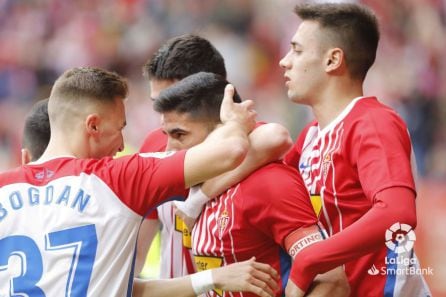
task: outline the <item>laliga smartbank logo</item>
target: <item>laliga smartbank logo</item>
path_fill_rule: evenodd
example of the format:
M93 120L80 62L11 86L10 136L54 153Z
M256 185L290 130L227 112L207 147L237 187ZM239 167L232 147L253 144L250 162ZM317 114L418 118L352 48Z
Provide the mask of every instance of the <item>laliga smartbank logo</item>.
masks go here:
M386 242L385 243L388 248L398 254L405 252L408 252L412 250L416 239L415 233L410 225L406 224L401 224L397 222L391 226L387 231L386 229L385 238Z
M368 275L433 275L433 270L431 267L425 268L420 268L418 261L415 255L411 252L414 246L416 240L416 236L414 230L410 225L397 222L390 227L385 233L385 244L389 250L394 252L385 257L384 262L385 266L378 268L374 265L368 270Z

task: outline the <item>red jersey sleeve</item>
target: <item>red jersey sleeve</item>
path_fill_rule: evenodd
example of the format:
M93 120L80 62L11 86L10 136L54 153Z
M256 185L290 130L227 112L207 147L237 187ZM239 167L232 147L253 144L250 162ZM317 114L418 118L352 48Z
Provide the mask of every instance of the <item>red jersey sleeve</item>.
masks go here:
M131 155L115 159L104 159L101 169L96 172L102 180L104 180L121 200L132 210L143 216L151 209L168 200L187 196L184 178L184 160L186 151L178 152L152 153Z
M153 210L149 212L149 214L144 218L149 219L154 219L154 220L159 218L157 209L153 209Z
M148 133L144 140L144 141L142 145L139 150L140 153L153 152L160 152L165 151L167 143L167 135L163 132L162 128L158 128Z
M251 177L240 185L246 217L250 224L261 230L266 234L273 237L276 243L284 247L284 242L287 236L298 228L310 226L317 223L317 219L310 202L309 195L298 172L293 168L277 163L272 163L253 173Z
M415 192L415 188L411 164L411 143L407 128L401 118L393 111L387 108L371 109L360 117L354 124L354 133L345 139L347 147L351 147L348 154L351 164L357 168L358 176L365 194L369 199L373 199L378 192L390 187L407 187Z

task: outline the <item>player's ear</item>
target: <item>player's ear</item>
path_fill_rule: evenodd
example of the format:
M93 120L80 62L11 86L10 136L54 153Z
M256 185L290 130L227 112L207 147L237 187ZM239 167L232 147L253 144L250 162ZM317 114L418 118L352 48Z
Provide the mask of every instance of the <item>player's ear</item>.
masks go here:
M21 151L21 164L24 165L28 164L32 160L32 156L29 150L25 148L22 148Z
M88 115L85 120L85 127L88 134L93 136L97 136L99 133L99 128L101 120L100 116L98 114L94 113Z
M343 50L339 48L332 48L327 51L325 62L325 69L327 73L336 72L340 70L345 68L345 58Z

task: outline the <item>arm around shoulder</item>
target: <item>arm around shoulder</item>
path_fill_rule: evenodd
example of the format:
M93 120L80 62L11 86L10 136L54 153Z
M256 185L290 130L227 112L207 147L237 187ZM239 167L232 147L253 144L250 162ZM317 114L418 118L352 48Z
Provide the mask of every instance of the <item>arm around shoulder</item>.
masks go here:
M241 103L234 103L232 99L234 91L232 86L228 85L225 90L225 95L222 102L220 114L222 125L216 129L208 136L204 142L188 150L186 154L184 168L185 182L188 187L195 185L220 174L233 169L241 163L246 156L249 146L248 134L254 129L256 113L252 110L253 102L248 100Z

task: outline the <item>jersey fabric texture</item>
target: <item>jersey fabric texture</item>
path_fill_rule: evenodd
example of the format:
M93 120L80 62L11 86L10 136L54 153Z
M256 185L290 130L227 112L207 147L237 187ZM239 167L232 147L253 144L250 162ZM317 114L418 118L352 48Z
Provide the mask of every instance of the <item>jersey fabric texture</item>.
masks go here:
M406 126L399 116L392 110L378 101L375 97L360 97L353 100L337 118L322 130L316 122L310 123L303 131L286 157L285 162L299 169L320 219L330 236L340 232L356 221L372 208L375 194L387 188L394 187L405 187L415 192L415 188L411 163L411 142ZM397 268L395 264L397 255L383 244L381 249L345 264L345 269L351 288L351 296L407 296L409 290L413 296L428 296L428 290L421 276L402 273L398 275L384 274L374 272ZM416 257L412 251L401 256L408 258L415 266L419 266Z
M160 273L160 278L173 278L191 274L196 272L191 247L191 235L189 230L180 218L174 214L173 202L167 202L160 206L155 210L150 212L147 216L147 219L157 219L162 223L161 236L161 250ZM148 133L140 149L140 153L151 152L158 152L165 151L167 144L167 135L163 132L162 128L158 128ZM257 122L256 127L265 124L265 122Z
M291 264L291 258L285 250L285 238L297 229L317 224L317 219L309 200L309 196L297 171L292 168L281 163L272 163L257 170L244 180L217 198L207 203L192 231L192 242L197 270L202 271L250 259L252 255L256 257L256 261L269 264L280 273L281 277L279 284L282 289L276 295L281 296L286 285ZM249 293L223 292L219 290L213 290L206 296L255 296Z
M168 202L161 205L147 215L147 219L159 220L162 224L161 229L161 245L160 278L173 278L191 274L196 272L191 247L190 233L186 226L180 218L176 216L174 211L173 202ZM165 151L167 143L167 136L163 131L161 127L150 132L146 137L140 149L140 153L153 152L160 152ZM183 200L188 196L186 195Z
M184 177L184 151L176 153L132 155L116 159L106 158L98 160L67 157L56 158L40 164L26 165L0 175L0 296L6 296L26 294L30 296L131 296L133 276L132 271L136 239L142 216L165 200L184 195L185 190Z

